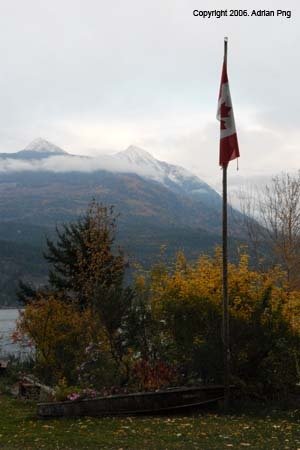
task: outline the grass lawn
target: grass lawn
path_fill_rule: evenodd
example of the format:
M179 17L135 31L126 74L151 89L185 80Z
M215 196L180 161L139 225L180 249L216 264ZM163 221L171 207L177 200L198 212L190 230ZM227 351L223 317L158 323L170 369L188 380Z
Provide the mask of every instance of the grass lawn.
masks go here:
M300 450L300 410L285 412L272 410L265 414L262 410L257 414L238 414L225 416L214 413L200 413L192 415L149 417L63 419L42 421L35 418L35 404L16 400L4 395L0 395L0 449L70 449L74 450L78 449L135 449L139 450L148 449L199 449L203 450L240 449L246 448L259 450L286 449Z

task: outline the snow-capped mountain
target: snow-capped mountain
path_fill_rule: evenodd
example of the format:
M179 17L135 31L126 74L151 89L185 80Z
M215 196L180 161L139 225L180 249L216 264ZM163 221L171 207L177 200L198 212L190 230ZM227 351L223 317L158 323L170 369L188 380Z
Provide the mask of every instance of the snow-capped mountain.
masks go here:
M145 173L149 172L150 175L152 171L153 178L157 177L157 180L161 180L164 176L164 171L161 166L160 162L156 159L148 152L138 147L134 146L130 146L125 150L120 152L114 155L115 158L125 161L134 168L134 167L139 168Z
M24 151L28 152L28 151L40 153L54 154L59 155L57 154L65 155L68 153L67 152L63 150L63 149L52 143L46 140L41 138L37 138L28 144L22 151Z
M204 182L198 177L182 167L178 166L156 159L148 152L140 148L133 146L127 147L127 149L116 154L115 157L127 162L132 168L132 172L143 174L144 177L152 179L161 183L173 191L180 193L180 191L195 197L201 197L207 194L214 197L217 201L221 200L219 196L208 184Z
M68 156L68 153L59 147L44 139L38 138L29 143L24 149L14 153L0 153L0 159L5 160L40 160L48 158L52 156Z
M31 142L22 150L15 153L0 153L0 171L3 172L25 171L65 173L71 172L82 173L95 173L100 171L104 171L112 173L135 174L147 180L156 182L176 194L203 201L204 203L214 207L219 207L221 200L219 195L207 184L195 175L182 167L158 160L145 150L135 146L130 146L126 149L113 155L89 156L75 155L67 152L58 146L42 138L38 138Z

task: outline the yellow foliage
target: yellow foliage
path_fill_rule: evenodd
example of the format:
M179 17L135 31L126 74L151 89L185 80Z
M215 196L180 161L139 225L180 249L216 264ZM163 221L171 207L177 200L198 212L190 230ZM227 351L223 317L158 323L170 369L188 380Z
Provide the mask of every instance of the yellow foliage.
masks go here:
M154 314L159 317L163 311L166 302L179 301L187 303L197 300L206 299L221 307L222 301L222 257L220 249L216 249L214 256L201 256L196 263L189 264L183 254L179 253L172 270L167 270L166 266L160 265L155 267L151 275L151 295ZM286 281L286 273L277 266L263 273L254 270L249 267L249 257L245 252L241 252L238 264L229 264L228 271L228 283L230 310L232 315L236 315L246 320L250 316L258 300L262 298L267 289L271 289L271 305L272 309L282 308L284 314L289 320L294 329L300 331L300 291L289 291ZM141 277L139 277L139 285L142 285Z
M48 378L52 380L57 380L65 376L69 378L72 374L84 353L84 349L90 341L93 330L92 314L89 309L81 312L71 304L61 301L50 294L46 296L39 295L36 300L27 305L18 323L18 330L25 335L29 336L35 345L37 362L40 370L48 373Z

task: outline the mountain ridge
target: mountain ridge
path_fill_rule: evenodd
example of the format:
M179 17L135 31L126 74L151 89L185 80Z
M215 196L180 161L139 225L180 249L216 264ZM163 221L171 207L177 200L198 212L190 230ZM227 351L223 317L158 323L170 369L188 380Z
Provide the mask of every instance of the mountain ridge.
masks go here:
M104 205L114 205L118 218L117 243L123 247L130 260L148 267L156 261L162 246L167 249L166 256L170 257L180 250L184 250L189 259L195 259L203 251L208 252L221 243L221 197L207 184L195 175L183 168L157 159L145 150L132 146L110 157L95 158L79 156L58 152L53 144L39 140L27 145L28 149L15 153L16 159L0 156L0 272L4 275L0 279L0 304L14 304L18 278L39 285L44 283L47 267L42 257L43 237L47 235L55 239L55 227L76 220L84 214L93 198ZM232 234L240 237L240 212L237 221L230 220Z
M101 170L124 173L134 173L144 178L153 180L164 185L167 188L176 193L196 197L207 195L216 202L220 202L220 196L206 183L197 176L181 166L176 165L157 159L149 152L139 147L131 145L126 149L111 155L104 155L101 157L95 157L71 154L54 144L42 138L38 138L33 141L22 150L14 153L0 153L0 166L3 161L6 163L11 160L19 160L34 164L34 170L48 171L55 171L56 166L60 172L76 171L80 172L85 171L95 172ZM18 171L25 170L31 170L28 164L26 167L17 168ZM13 171L13 163L9 165L9 171ZM77 166L73 165L78 161ZM5 171L5 166L1 171ZM56 164L52 164L54 160Z

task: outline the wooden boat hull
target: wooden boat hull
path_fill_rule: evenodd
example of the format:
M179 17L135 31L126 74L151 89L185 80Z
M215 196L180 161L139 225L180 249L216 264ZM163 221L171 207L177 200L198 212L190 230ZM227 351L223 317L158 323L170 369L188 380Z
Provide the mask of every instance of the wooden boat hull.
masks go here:
M224 396L224 386L203 386L201 387L180 388L164 390L153 392L147 392L100 397L92 399L85 399L73 401L69 401L46 403L38 403L37 412L40 418L61 417L100 416L113 415L150 414L161 413L174 410L174 411L187 408L196 407L223 400Z

